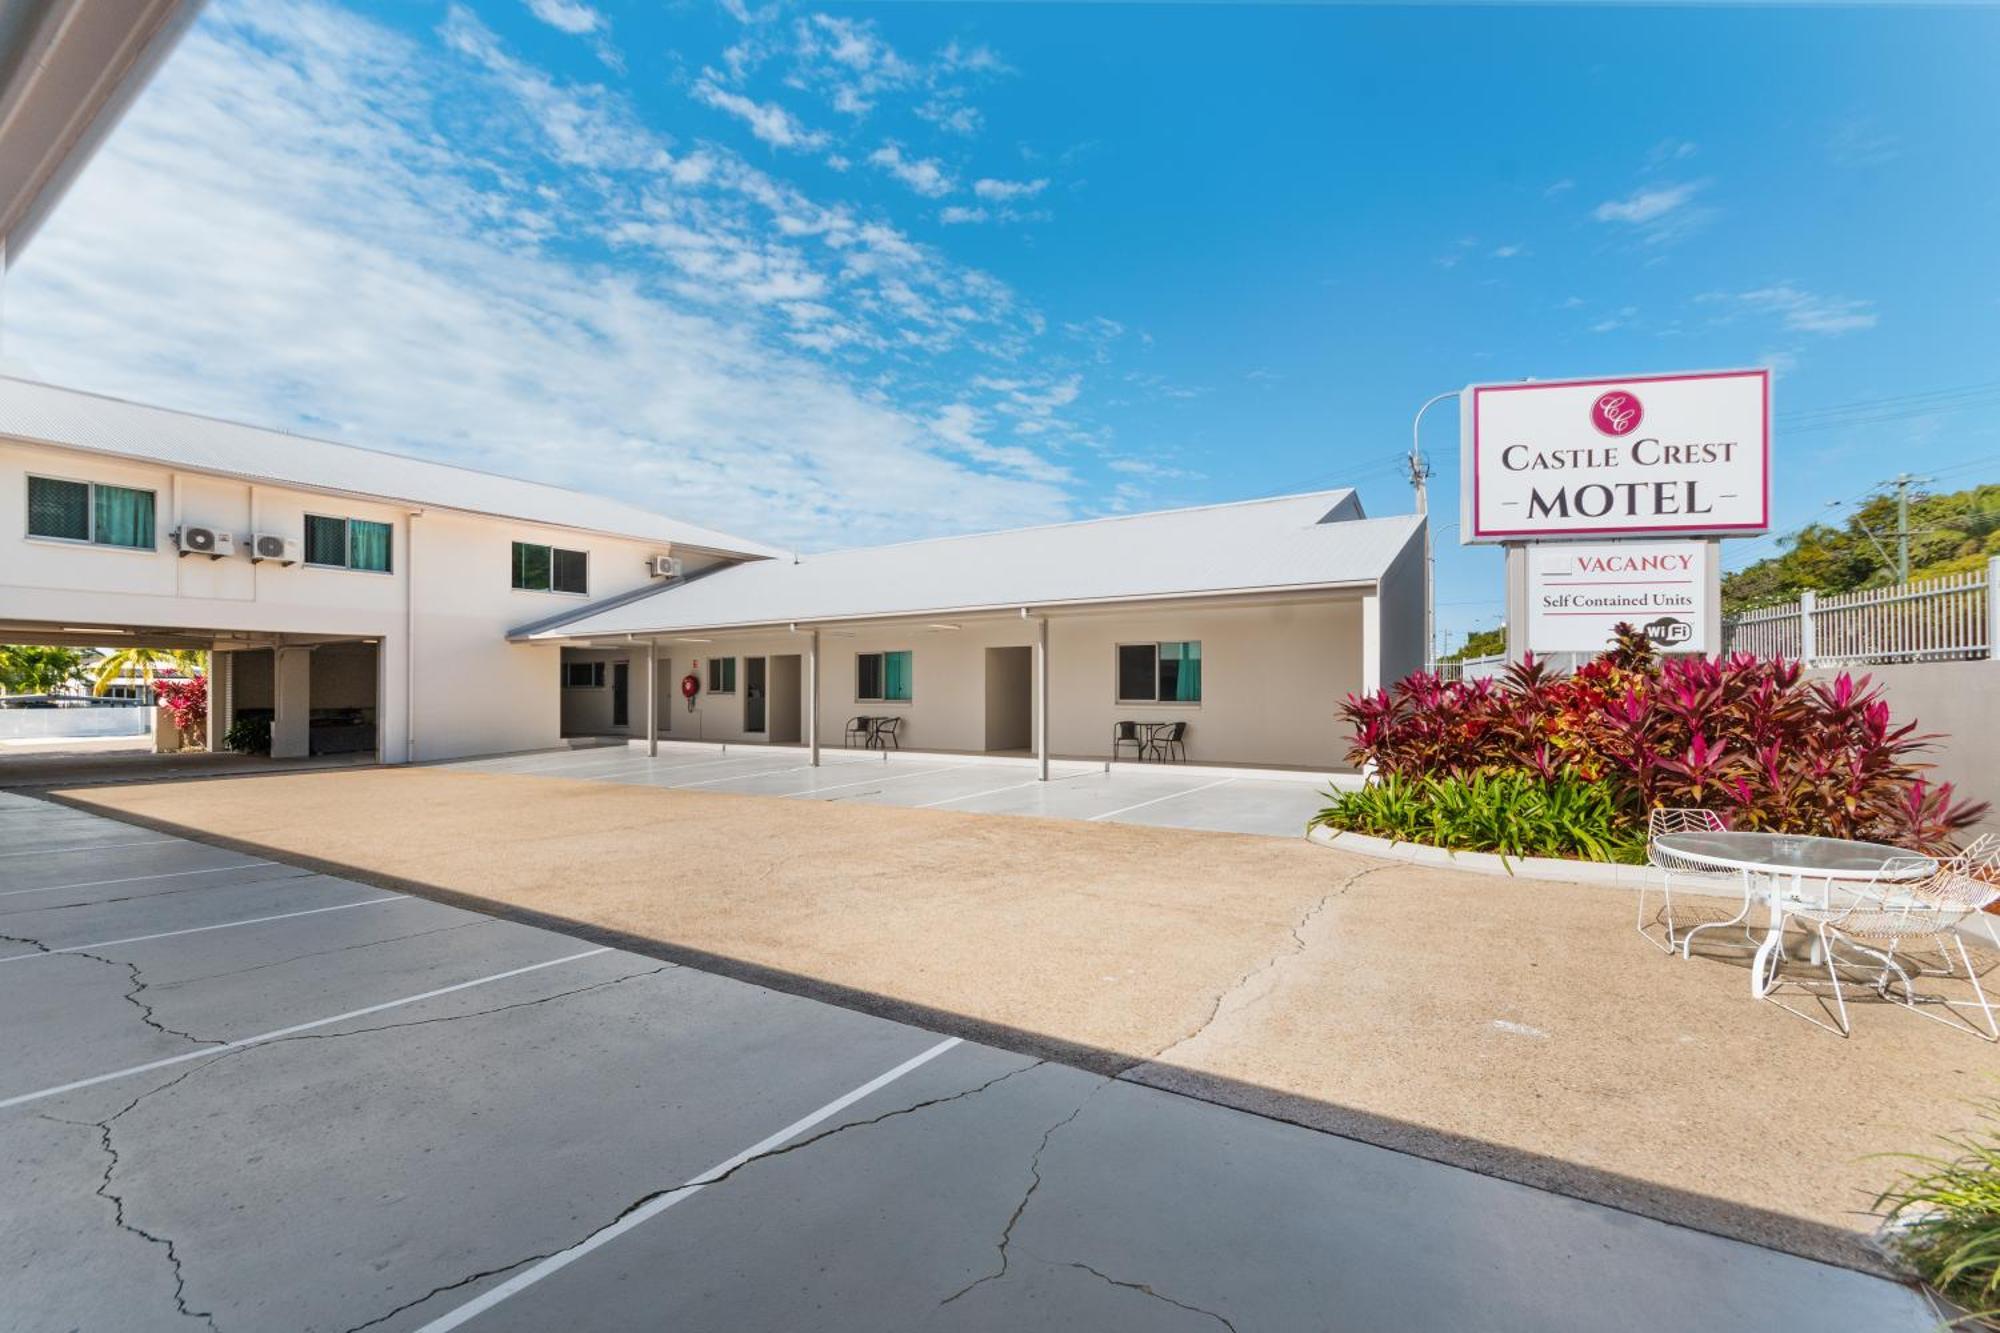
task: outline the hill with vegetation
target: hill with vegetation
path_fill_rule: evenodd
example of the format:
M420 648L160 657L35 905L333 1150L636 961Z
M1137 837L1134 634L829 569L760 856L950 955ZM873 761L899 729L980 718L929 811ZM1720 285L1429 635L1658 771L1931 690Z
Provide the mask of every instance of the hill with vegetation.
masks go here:
M1784 551L1722 578L1723 611L1730 613L1796 600L1806 590L1829 594L1896 583L1897 507L1893 493L1875 495L1851 511L1843 525L1815 523L1786 538ZM1987 484L1948 493L1913 493L1910 503L1910 568L1913 581L1976 569L2000 552L2000 484Z

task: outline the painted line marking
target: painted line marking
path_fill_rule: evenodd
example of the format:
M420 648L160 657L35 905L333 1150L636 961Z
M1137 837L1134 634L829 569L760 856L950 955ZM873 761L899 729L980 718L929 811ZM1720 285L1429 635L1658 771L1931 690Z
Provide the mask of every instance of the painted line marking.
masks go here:
M231 1041L0 1100L0 1109L7 1109L62 1094L199 1059L216 1056L301 1033L591 957L612 951L608 946L593 949L373 1005Z
M1095 822L1109 819L1115 816L1168 801L1178 799L1229 784L1237 780L1233 777L1223 779L1194 788L1176 792L1089 817L1085 822Z
M44 856L75 852L96 851L118 848L157 845L181 842L176 838L157 839L59 847L0 853L0 859L27 856Z
M0 897L6 897L76 888L105 886L177 877L216 873L278 864L267 860L252 860L226 866L93 881L67 883L0 892Z
M929 808L1006 792L1026 787L1042 785L1042 779L1036 778L1023 782L958 796L918 804L909 808ZM1083 777L1102 775L1093 771L1051 777L1048 783L1071 780Z
M747 1161L781 1145L962 1043L959 1037L948 1038L883 1073L602 1228L574 1246L554 1254L468 1302L421 1326L416 1333L443 1333L455 1329L696 1194Z
M41 951L0 957L0 964L98 949L290 919L410 899L412 895L394 894L350 903L236 920L227 922L96 942Z
M786 799L809 799L826 792L873 785L950 771L962 771L962 766L952 765L930 769L816 788L810 791L782 794Z

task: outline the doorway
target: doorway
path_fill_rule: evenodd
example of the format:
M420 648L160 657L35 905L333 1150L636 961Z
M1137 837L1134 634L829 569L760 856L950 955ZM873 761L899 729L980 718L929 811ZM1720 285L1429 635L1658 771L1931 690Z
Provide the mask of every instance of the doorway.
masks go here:
M802 677L802 657L795 655L775 655L769 659L768 739L774 744L797 744L803 739Z
M617 727L629 727L630 661L618 661L612 664L612 726Z
M749 734L764 734L767 729L767 659L763 657L747 657L745 663L744 731Z
M1032 647L990 647L985 650L985 726L984 749L991 753L1025 752L1032 748Z

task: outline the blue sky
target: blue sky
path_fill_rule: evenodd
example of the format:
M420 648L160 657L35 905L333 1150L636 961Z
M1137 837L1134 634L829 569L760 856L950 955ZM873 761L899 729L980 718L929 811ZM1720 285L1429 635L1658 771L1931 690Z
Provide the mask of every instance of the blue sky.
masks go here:
M1471 381L1765 364L1778 368L1777 529L1792 529L1903 467L1958 485L1999 474L2000 181L1989 168L2000 119L1989 76L2000 12L1968 9L1402 8L1006 4L770 5L549 0L362 4L216 0L9 279L5 363L14 372L619 493L667 512L808 549L1354 483L1377 514L1409 507L1397 465L1418 402ZM1450 637L1499 620L1498 557L1457 547L1456 421L1446 408L1425 429L1437 476L1440 628ZM1732 564L1773 546L1731 542Z

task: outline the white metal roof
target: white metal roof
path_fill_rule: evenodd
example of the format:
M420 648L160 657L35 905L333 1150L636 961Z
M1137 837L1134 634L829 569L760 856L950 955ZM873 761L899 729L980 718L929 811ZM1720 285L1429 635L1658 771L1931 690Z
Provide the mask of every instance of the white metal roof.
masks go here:
M665 517L606 497L401 455L161 408L0 375L0 436L254 481L366 498L497 516L732 555L777 556L778 548Z
M1365 519L1351 489L1339 489L1268 499L850 550L728 567L617 604L584 610L564 622L523 627L518 638L570 639L915 615L1374 584L1422 530L1419 516Z

